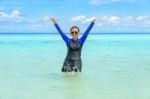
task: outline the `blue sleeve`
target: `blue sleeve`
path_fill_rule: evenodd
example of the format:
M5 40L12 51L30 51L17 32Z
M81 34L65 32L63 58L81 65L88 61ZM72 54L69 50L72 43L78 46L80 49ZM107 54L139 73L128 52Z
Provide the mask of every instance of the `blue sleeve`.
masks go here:
M57 23L54 24L59 33L65 42L68 43L70 39L65 35Z
M85 41L90 31L94 25L94 22L91 22L91 23L83 35L80 39L81 45L82 43L82 46Z

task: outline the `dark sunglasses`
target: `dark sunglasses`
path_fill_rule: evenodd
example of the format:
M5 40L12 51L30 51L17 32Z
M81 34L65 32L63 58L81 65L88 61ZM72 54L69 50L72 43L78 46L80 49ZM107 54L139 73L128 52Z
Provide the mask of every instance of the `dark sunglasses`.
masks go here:
M72 36L73 34L77 35L79 33L76 31L71 32Z

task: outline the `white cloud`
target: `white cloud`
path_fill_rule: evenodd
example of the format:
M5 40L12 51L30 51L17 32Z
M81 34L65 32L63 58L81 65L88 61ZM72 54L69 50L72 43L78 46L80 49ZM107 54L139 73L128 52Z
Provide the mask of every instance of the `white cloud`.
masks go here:
M150 16L120 16L114 15L112 16L97 16L97 20L95 26L94 25L95 29L93 30L98 29L95 31L104 31L108 32L112 30L117 31L133 31L131 30L138 31L145 31L149 29L150 27ZM40 18L33 18L29 17L19 18L17 17L22 17L20 13L20 12L14 10L12 13L10 13L0 12L0 25L2 30L2 27L6 27L6 29L9 25L12 29L19 29L21 26L22 30L30 29L34 31L39 30L49 30L52 23L49 18L49 16L44 16ZM87 23L87 26L92 20L92 18L90 18L84 15L79 15L77 16L71 17L69 21L67 20L62 19L59 23L62 27L67 29L65 25L61 25L61 23L70 24L77 24L81 25L82 28L86 27L85 23ZM69 27L68 25L67 27Z
M44 16L43 19L45 21L50 21L50 17L48 16Z
M21 17L20 11L16 10L13 10L13 11L10 16L11 17L18 18L16 17Z
M106 4L110 3L124 1L122 0L90 0L90 2L89 3L93 5Z
M90 18L87 18L83 15L77 15L79 16L75 16L70 19L72 22L79 22L86 23L92 21L92 19L95 17Z
M124 2L131 3L135 3L141 1L139 0L89 0L89 3L93 5L107 4L112 3Z
M150 16L100 16L96 18L98 19L97 20L95 26L96 31L110 32L114 31L117 32L142 32L140 31L145 32L150 32L149 29L150 31L149 27L150 29Z
M136 19L137 22L139 22L139 24L150 25L150 17L148 16L138 16Z
M79 21L87 19L84 17L86 16L81 15L77 16L73 17L72 16L71 21Z
M132 16L125 16L124 19L128 21L129 20L133 20L135 18Z
M1 10L0 14L0 18L23 18L23 16L21 16L21 14L19 10L13 10L10 14L5 12L2 12Z
M144 24L142 25L150 24L150 17L148 16L136 16L138 17L132 16L99 16L98 18L97 16L97 20L96 22L98 26L127 26L127 27L139 25ZM92 18L87 18L86 16L82 15L77 15L79 16L75 16L70 19L72 23L73 22L79 22L84 23L91 22L92 20Z
M97 22L104 25L118 25L120 22L121 18L118 16L99 16L101 17L97 17Z
M99 26L103 26L103 23L100 22L96 24Z
M120 17L116 16L111 16L108 18L108 22L112 23L113 24L118 24L119 22Z
M18 10L13 10L12 12L8 13L9 12L0 11L0 29L11 31L24 30L22 31L30 30L34 31L35 29L35 31L40 30L46 30L46 29L48 30L50 25L50 21L49 16L46 16L39 18L26 17L22 16L21 12Z
M8 14L4 12L0 12L0 17L8 17L9 15Z
M50 17L48 16L44 16L39 19L35 19L37 20L30 18L29 17L26 21L27 24L29 28L36 30L45 29L49 29L49 28L51 24L50 25L51 20L50 22Z
M149 19L149 16L139 16L135 19L138 21L146 20Z

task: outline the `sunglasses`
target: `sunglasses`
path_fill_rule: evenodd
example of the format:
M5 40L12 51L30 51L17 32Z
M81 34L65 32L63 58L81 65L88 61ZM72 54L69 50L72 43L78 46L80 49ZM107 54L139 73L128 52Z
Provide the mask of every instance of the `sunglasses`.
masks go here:
M77 35L78 33L78 31L73 31L71 32L72 36L73 34Z

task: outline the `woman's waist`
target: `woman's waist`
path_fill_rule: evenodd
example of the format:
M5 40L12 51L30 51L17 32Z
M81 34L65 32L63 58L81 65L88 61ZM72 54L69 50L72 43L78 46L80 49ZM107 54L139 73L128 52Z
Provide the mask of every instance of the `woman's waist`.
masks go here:
M68 60L81 60L81 56L73 56L69 55L65 58Z

